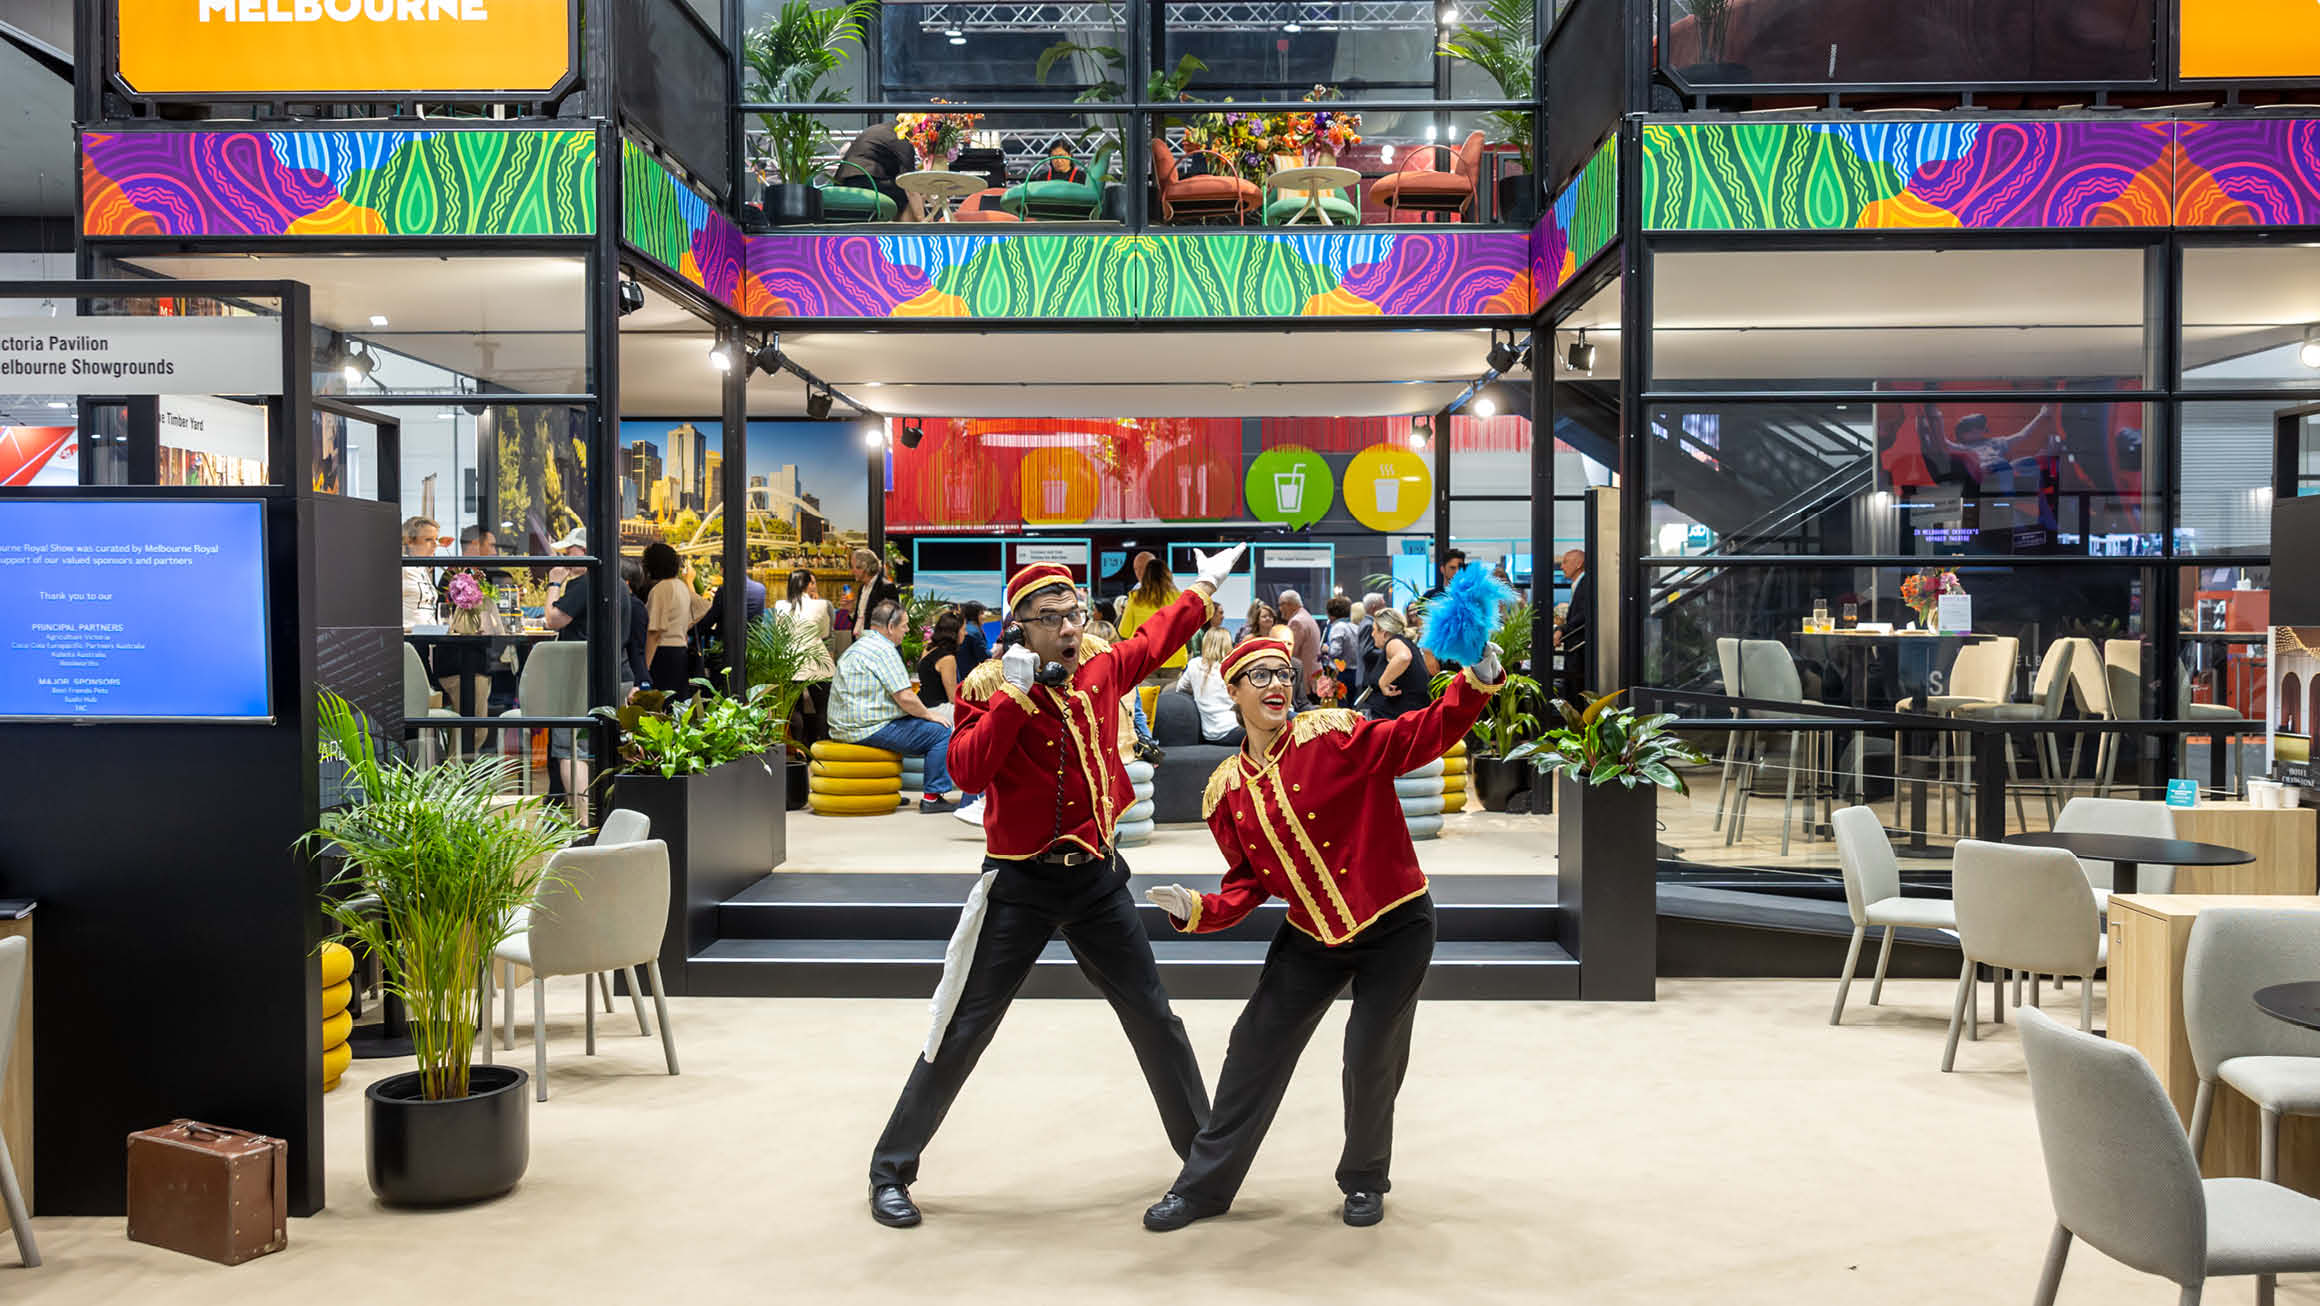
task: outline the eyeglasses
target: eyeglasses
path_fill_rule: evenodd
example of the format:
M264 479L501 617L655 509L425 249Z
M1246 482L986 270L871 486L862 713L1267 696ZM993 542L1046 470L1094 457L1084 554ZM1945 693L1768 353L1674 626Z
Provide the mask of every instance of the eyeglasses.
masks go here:
M1244 681L1253 687L1260 689L1272 687L1276 685L1288 686L1293 684L1296 674L1294 668L1262 668L1242 673L1236 680Z
M1082 606L1037 614L1023 619L1024 624L1041 626L1049 631L1055 631L1067 625L1076 626L1086 625L1089 615L1088 609Z

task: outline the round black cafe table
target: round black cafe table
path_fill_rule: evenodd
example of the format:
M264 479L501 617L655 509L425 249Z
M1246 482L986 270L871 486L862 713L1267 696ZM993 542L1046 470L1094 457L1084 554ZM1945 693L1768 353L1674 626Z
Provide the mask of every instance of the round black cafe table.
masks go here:
M2000 842L2014 845L2064 849L2085 860L2109 861L2113 867L2113 893L2137 893L2140 863L2197 867L2216 867L2248 864L2255 860L2254 854L2226 846L2179 839L2094 832L2032 832L2005 836Z
M2252 998L2256 1006L2266 1014L2282 1021L2310 1029L2320 1030L2320 981L2298 981L2268 986L2255 991Z

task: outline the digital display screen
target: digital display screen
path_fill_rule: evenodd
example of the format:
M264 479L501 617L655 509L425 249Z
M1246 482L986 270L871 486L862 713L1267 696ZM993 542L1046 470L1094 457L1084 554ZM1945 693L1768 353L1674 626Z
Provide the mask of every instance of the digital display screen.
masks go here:
M96 721L263 721L271 719L264 504L256 500L0 500L0 719Z

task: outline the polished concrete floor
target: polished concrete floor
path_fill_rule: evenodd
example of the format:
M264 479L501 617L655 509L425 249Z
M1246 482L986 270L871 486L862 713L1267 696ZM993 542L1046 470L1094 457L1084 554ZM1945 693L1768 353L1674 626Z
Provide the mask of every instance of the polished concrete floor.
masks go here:
M866 1156L925 1029L923 1002L681 999L674 1004L684 1076L664 1076L657 1041L610 1017L594 1059L581 1055L577 984L554 988L552 1100L534 1107L530 1176L508 1197L468 1210L406 1214L376 1207L363 1182L361 1083L393 1065L361 1062L329 1098L329 1210L293 1224L289 1251L229 1270L126 1242L120 1220L38 1220L48 1266L23 1272L0 1242L0 1302L33 1304L147 1302L181 1306L490 1299L570 1305L715 1301L803 1303L1456 1303L1941 1304L2028 1301L2051 1214L2014 1025L1961 1048L1957 1075L1936 1072L1950 985L1906 982L1829 1028L1827 983L1666 981L1657 1005L1435 1003L1423 1007L1401 1110L1395 1189L1383 1227L1349 1230L1336 1219L1339 1007L1308 1054L1239 1205L1229 1216L1161 1237L1136 1222L1175 1170L1129 1052L1101 1003L1057 1000L1019 1005L929 1153L918 1193L929 1223L911 1232L876 1227L863 1211ZM2174 1303L2175 1289L2079 1248L2062 1288L2064 1306ZM1180 1004L1212 1082L1236 1004ZM2320 1276L2288 1276L2281 1301L2320 1303ZM2211 1286L2210 1303L2252 1301L2250 1280Z

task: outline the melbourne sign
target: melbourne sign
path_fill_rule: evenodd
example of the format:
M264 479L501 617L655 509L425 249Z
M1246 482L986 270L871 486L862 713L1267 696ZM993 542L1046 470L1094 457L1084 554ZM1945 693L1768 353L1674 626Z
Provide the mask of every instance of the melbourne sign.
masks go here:
M282 325L278 319L255 317L47 317L0 318L0 393L23 395L273 395L283 393Z
M570 0L115 0L119 78L134 93L156 96L227 95L544 95L561 87L571 71L574 42Z

